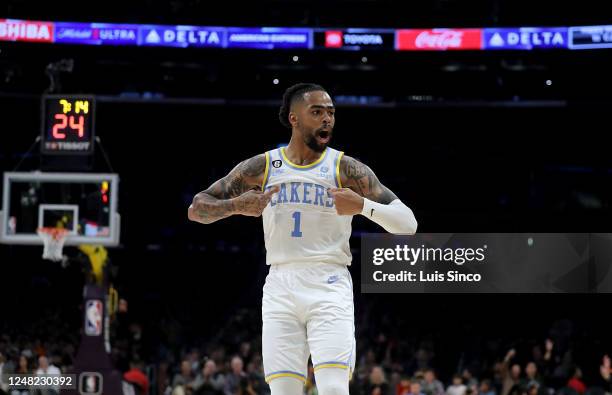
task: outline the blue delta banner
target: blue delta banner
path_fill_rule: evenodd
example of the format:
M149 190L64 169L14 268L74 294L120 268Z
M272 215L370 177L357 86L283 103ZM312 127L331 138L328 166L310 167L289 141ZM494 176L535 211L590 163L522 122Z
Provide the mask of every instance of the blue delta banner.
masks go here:
M483 37L484 43L483 49L488 50L494 49L507 50L557 49L568 49L568 29L565 27L552 27L548 28L536 27L524 27L520 28L485 28Z
M139 44L143 46L158 46L181 47L216 47L221 48L225 46L226 38L226 29L218 27L210 27L188 26L178 25L174 26L164 25L145 25L140 28Z

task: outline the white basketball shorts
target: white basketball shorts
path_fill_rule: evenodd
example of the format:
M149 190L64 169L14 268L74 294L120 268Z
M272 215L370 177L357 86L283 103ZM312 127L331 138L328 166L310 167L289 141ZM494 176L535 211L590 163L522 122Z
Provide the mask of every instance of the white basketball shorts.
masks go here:
M355 359L353 288L351 277L347 267L343 265L322 263L291 263L271 266L263 291L262 313L263 323L262 348L264 370L267 382L279 377L291 377L306 382L308 359L311 356L315 371L327 368L345 369L349 379L354 369Z

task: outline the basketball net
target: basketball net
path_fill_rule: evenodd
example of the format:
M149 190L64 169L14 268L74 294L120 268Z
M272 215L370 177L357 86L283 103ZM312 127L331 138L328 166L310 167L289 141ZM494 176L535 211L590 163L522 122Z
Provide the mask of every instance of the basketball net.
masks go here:
M63 249L64 243L69 232L67 229L61 228L54 228L45 227L37 229L37 234L43 239L44 247L42 258L57 262L64 260Z

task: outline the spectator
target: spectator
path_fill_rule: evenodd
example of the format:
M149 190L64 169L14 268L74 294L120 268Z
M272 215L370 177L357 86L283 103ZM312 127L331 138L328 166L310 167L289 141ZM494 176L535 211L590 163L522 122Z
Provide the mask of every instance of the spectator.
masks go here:
M566 385L570 388L574 389L579 395L583 395L584 394L586 390L586 386L582 380L582 372L580 368L579 367L575 367L572 376Z
M39 357L38 362L39 366L35 373L38 375L46 375L57 374L57 375L61 374L61 372L59 368L52 364L49 364L48 358L43 355Z
M483 380L480 385L478 394L481 395L496 395L495 391L492 386L490 380Z
M268 385L265 381L265 376L263 368L262 358L260 354L254 354L251 358L251 362L248 364L247 373L250 383L253 389L257 394L264 395L270 395L270 389Z
M248 381L246 374L243 370L243 360L238 356L234 356L231 361L231 372L227 376L225 381L224 394L227 395L236 395L241 393L241 388L245 386L240 384L244 381Z
M6 363L6 359L2 353L1 351L0 353L0 393L1 395L5 395L7 393L8 389L8 384L4 384L2 376L4 374L12 373L10 368L8 364Z
M536 363L532 361L527 364L525 369L526 377L523 381L522 391L525 392L536 391L542 395L546 393L543 383L541 379L538 374L538 369ZM537 384L537 388L535 390L533 386L535 384Z
M225 382L225 378L221 373L217 372L217 366L213 359L208 359L205 363L200 374L196 378L193 382L189 385L195 395L223 395L223 390Z
M358 365L357 363L358 369L357 374L359 379L363 381L367 381L369 374L376 365L376 356L374 350L370 348L361 356Z
M190 363L192 376L193 377L195 373L196 372L200 371L201 365L200 367L200 363L201 359L199 350L195 349L194 349L188 354L187 359Z
M49 363L48 357L41 355L38 360L38 368L35 373L37 375L60 375L61 373L60 369L54 365ZM59 394L59 387L50 387L49 389L41 390L42 395L54 395Z
M395 395L409 395L411 391L411 383L410 379L406 376L402 376L399 382L396 387Z
M30 365L30 361L24 354L20 355L19 360L18 367L15 372L17 374L31 374L32 372L29 365ZM27 390L13 390L12 392L11 390L11 395L29 395L31 391Z
M502 364L501 371L502 380L501 395L508 395L517 392L520 385L521 368L519 364L514 364L510 365L512 358L516 355L516 351L514 349L510 349L507 353Z
M535 362L529 362L526 366L525 370L526 376L526 380L529 381L540 381L536 378L538 378L538 370L537 366Z
M2 353L1 351L0 354L0 394L2 395L6 395L8 392L8 383L4 383L2 376L3 374L7 374L12 373L12 366L8 363L7 363L6 359Z
M144 372L144 367L142 361L131 361L130 364L130 370L124 373L123 379L129 383L134 385L139 395L147 395L149 390L149 381L147 377Z
M468 368L464 369L462 375L464 384L466 385L467 389L467 391L472 393L473 394L479 393L478 392L478 381L477 379L473 377L472 373Z
M192 363L188 360L182 360L180 367L180 372L175 375L172 381L172 386L173 393L178 389L177 393L189 393L186 387L191 384L194 379L192 372Z
M435 372L431 369L426 369L424 373L424 379L422 383L422 392L428 395L444 395L444 387L442 383L436 379Z
M420 380L416 378L413 378L410 385L411 389L410 394L413 395L424 395L421 389L421 387Z
M467 386L463 384L463 380L461 376L462 375L456 374L454 376L453 374L452 384L448 387L446 391L446 395L466 395L467 390Z
M517 364L513 364L511 367L509 372L507 372L502 385L502 395L511 395L520 394L522 386L521 377L521 367Z
M241 342L239 355L242 359L244 364L245 362L248 366L248 364L251 360L252 356L252 350L251 343L247 341Z
M611 360L609 356L605 355L602 360L602 365L600 366L601 386L606 393L612 393L612 373Z
M389 390L389 386L386 380L384 372L381 366L374 366L371 371L368 379L365 383L364 389L365 395L387 395Z
M19 359L18 367L15 373L20 374L31 374L32 372L30 368L30 361L27 356L22 354Z

